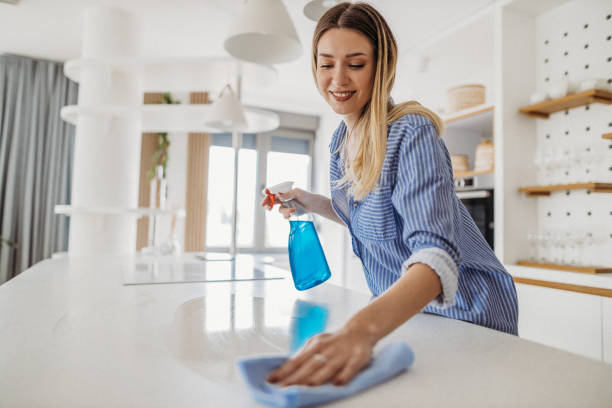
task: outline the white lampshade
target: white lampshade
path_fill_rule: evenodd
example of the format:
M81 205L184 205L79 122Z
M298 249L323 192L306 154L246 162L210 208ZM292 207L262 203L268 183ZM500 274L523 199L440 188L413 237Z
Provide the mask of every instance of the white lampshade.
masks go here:
M236 58L246 61L264 64L282 63L297 59L302 54L302 46L293 23L282 0L248 0L245 4L241 5L237 18L234 20L224 45L227 52Z
M245 131L248 127L243 106L234 92L228 84L221 92L218 98L213 102L205 120L205 125L215 128L221 131Z
M340 2L340 0L309 0L303 9L303 12L306 17L316 22L321 18L326 11Z

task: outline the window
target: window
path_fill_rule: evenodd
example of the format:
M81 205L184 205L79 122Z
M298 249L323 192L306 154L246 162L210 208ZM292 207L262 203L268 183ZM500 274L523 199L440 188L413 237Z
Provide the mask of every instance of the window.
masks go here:
M286 248L289 229L288 223L275 209L271 214L258 205L263 198L261 192L265 187L289 180L294 181L294 186L310 191L312 176L312 154L314 138L314 132L280 129L273 132L258 134L244 134L238 156L237 244L239 250L246 252L266 252L281 251ZM206 241L208 250L228 250L231 240L231 225L234 161L234 152L232 146L232 135L228 133L212 135L209 159Z

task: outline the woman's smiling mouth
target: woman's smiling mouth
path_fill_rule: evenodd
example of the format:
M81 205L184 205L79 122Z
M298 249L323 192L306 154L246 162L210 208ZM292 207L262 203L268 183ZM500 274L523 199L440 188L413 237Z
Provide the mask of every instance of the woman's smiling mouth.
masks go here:
M357 91L347 91L339 92L329 91L330 93L336 101L342 102L346 101L352 97L356 92Z

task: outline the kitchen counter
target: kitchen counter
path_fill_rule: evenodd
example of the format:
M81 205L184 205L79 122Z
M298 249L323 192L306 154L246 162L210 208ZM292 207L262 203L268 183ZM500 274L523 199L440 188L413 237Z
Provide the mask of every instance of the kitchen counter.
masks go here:
M351 314L368 304L370 298L366 295L327 283L305 292L295 291L289 273L261 264L258 257L241 256L254 266L286 279L223 282L123 285L127 275L143 259L137 256L45 260L0 287L0 407L257 407L235 367L235 357L288 352L305 333L318 325L330 331L340 327ZM536 406L597 407L612 406L612 366L468 323L422 313L416 316L379 343L403 340L415 351L415 362L407 372L388 382L353 397L329 405L341 407L509 407ZM175 267L203 263L188 254L180 258L163 260ZM320 312L307 317L301 311L314 308Z

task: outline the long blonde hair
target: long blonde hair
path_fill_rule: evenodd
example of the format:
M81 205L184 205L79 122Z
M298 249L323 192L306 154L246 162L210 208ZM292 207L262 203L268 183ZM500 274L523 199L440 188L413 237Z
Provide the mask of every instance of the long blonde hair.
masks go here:
M316 83L317 59L317 46L322 35L331 28L343 28L356 30L365 36L373 45L376 63L371 100L365 105L351 133L360 136L355 155L345 163L345 176L336 182L337 186L348 185L350 194L357 199L363 199L376 187L385 157L388 125L406 114L419 114L431 119L439 135L443 130L443 121L433 112L414 101L393 105L389 97L394 83L397 59L397 43L388 25L380 13L367 3L351 3L345 2L330 8L318 21L313 37L311 58L313 75ZM349 136L345 134L345 142Z

